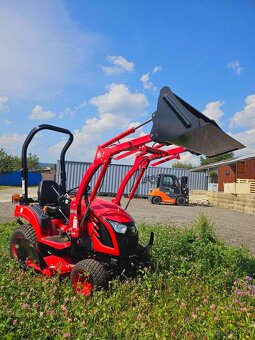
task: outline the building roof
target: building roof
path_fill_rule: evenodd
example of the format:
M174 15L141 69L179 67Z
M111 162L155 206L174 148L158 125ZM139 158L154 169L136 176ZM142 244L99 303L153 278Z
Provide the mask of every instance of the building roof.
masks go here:
M225 165L237 163L237 162L246 160L251 159L255 159L255 152L253 153L252 153L244 155L227 160L217 162L200 166L192 169L190 171L194 172L201 171L205 171L210 169L215 168L221 165Z

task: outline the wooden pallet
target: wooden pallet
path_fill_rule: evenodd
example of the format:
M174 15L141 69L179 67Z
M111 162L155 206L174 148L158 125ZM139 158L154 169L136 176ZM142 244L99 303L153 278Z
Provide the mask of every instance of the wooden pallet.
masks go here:
M255 179L237 179L236 182L239 183L250 183L250 193L255 194Z

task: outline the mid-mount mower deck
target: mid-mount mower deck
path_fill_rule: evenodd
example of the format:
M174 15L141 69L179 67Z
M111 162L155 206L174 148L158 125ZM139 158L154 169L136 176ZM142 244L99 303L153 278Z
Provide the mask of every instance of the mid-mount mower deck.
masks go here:
M89 295L97 288L106 288L110 278L119 273L132 271L148 260L148 253L153 241L152 232L148 245L144 247L139 244L137 227L133 219L126 210L121 207L121 199L125 188L131 177L135 177L134 183L129 196L129 202L133 197L138 185L146 169L151 161L160 159L156 164L162 163L174 158L178 158L180 153L187 151L197 154L213 156L245 147L222 131L217 124L172 93L169 88L165 87L161 90L158 102L157 111L153 113L152 119L137 127L128 129L97 148L94 160L84 176L78 188L66 190L65 155L73 140L73 135L69 130L51 125L40 125L32 130L27 137L22 148L22 195L15 209L14 215L20 225L13 233L10 243L10 255L18 260L22 266L31 267L45 275L51 276L56 274L69 275L74 289L78 294ZM34 200L28 197L27 179L28 175L27 162L27 148L35 134L43 129L47 129L66 134L69 138L60 154L61 174L61 184L51 181L41 181L38 190L38 200ZM115 198L110 202L96 196L112 159L117 160L136 153L136 157L133 166L123 179ZM122 140L150 121L154 121L151 133L137 138ZM92 177L98 173L96 182L93 188L89 187ZM68 195L77 189L73 199Z

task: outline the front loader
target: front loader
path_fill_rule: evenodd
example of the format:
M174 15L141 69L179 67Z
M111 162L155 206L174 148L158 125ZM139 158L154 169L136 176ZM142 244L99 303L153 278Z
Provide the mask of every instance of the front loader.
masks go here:
M110 279L120 273L133 271L142 264L153 243L153 233L146 247L139 244L138 230L134 220L125 209L121 208L121 198L125 187L132 176L137 174L133 187L129 195L130 202L146 168L152 160L166 161L173 158L178 158L180 153L187 151L197 154L213 156L245 147L222 131L217 124L195 109L171 92L169 88L165 87L160 92L157 110L153 113L151 119L137 127L133 127L125 131L108 141L97 147L94 160L82 179L75 196L71 199L69 194L73 190L66 191L65 155L73 140L73 135L69 130L46 124L35 127L28 135L23 145L22 152L22 195L15 209L14 215L17 219L19 226L13 233L10 243L10 255L21 263L22 267L31 267L43 275L52 276L57 274L70 276L72 286L75 292L82 295L91 295L96 288L106 288ZM69 138L60 154L61 176L60 184L53 181L42 181L39 185L37 199L28 198L27 173L27 149L35 134L45 129L67 134ZM132 168L123 179L115 199L111 203L97 196L99 190L111 161L126 157L132 154L137 154ZM140 127L153 121L153 125L150 133L141 137L125 139ZM90 188L91 178L98 174L94 187Z

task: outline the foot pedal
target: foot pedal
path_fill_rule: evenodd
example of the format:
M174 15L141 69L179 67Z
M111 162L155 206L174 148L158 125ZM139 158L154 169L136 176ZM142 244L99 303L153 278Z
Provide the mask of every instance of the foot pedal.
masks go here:
M62 244L70 241L68 237L65 235L54 235L52 236L44 237L43 239L48 241L57 243Z

